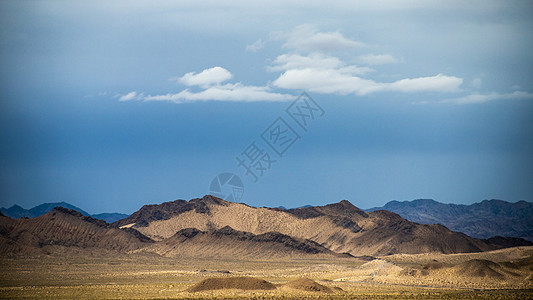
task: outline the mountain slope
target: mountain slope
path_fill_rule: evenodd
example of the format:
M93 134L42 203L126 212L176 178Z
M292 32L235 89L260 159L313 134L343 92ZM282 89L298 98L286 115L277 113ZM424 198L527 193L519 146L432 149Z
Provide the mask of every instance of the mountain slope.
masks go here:
M119 251L129 251L144 247L154 241L132 229L118 229L111 226L104 221L84 216L80 212L56 206L51 212L32 219L14 219L0 215L0 253L7 254L39 253L41 248L48 246L56 246L86 248L96 248Z
M441 224L453 230L462 232L470 236L478 238L489 238L495 236L519 237L533 242L533 204L525 201L521 201L514 203L498 200L487 200L469 205L444 204L433 200L423 199L411 201L391 201L384 206L370 209L366 211L386 210L393 212L413 222L424 224Z
M141 250L141 252L154 252L163 256L176 257L200 257L233 258L237 257L242 258L279 258L296 257L300 258L311 257L350 257L347 255L337 254L322 246L312 241L293 238L289 236L276 232L270 232L259 235L235 230L228 226L218 230L208 232L199 230L195 228L187 228L179 231L171 237Z
M452 253L484 251L499 248L484 241L471 238L461 233L451 231L440 225L422 225L405 220L396 214L384 211L364 212L345 200L338 203L322 206L285 210L278 208L257 208L238 203L232 203L209 195L202 198L188 201L178 200L157 205L147 205L127 218L112 224L117 227L134 228L154 240L163 240L186 228L195 228L202 231L214 231L229 225L233 229L258 235L273 231L296 238L314 241L337 253L347 252L355 256L364 255L384 255L398 253L420 253L429 252Z

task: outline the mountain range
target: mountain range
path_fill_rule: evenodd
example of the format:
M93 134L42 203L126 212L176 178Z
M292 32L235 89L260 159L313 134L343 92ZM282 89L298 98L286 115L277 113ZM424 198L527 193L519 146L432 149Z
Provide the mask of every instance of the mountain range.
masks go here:
M29 209L25 209L18 205L14 205L8 208L2 207L0 210L4 215L13 218L35 218L45 214L51 211L56 207L61 207L71 209L79 212L85 216L90 216L94 218L103 220L109 223L112 223L118 220L128 217L128 214L116 213L105 213L95 214L91 215L80 208L66 202L57 202L53 203L45 203L34 207Z
M133 229L123 230L113 227L104 221L87 216L83 216L80 212L70 209L56 206L52 211L38 217L30 219L25 218L15 219L0 215L0 255L24 255L50 253L56 250L65 248L74 249L99 249L124 252L140 248L154 242Z
M32 219L25 218L15 219L7 217L0 213L0 255L5 257L14 256L37 256L54 253L64 254L88 251L93 254L98 252L139 253L157 254L168 257L174 257L259 258L286 258L290 257L307 258L350 257L346 254L338 254L312 241L308 240L295 238L275 232L270 232L260 235L237 231L228 226L215 231L204 232L194 228L189 228L176 232L171 238L156 242L132 228L118 228L103 221L87 216L83 216L80 212L62 207L55 207L52 211Z
M252 207L245 204L229 202L209 195L188 201L178 200L157 205L146 205L128 217L111 224L119 228L131 228L156 241L165 241L180 231L189 228L207 232L216 231L228 226L237 231L259 235L269 232L275 232L298 239L313 241L337 253L348 253L355 256L367 255L374 256L401 253L421 253L432 252L447 253L476 252L496 249L526 242L522 240L515 240L503 238L495 240L482 240L472 238L462 233L452 231L439 224L427 225L411 222L394 213L383 211L366 212L356 207L346 200L323 206L302 207L295 209Z
M423 224L441 224L452 230L462 232L472 237L479 238L488 238L496 236L516 237L528 240L533 242L533 203L522 201L512 203L500 200L487 200L469 205L445 204L429 199L420 199L412 201L394 201L388 202L385 206L372 208L365 211L370 212L380 210L386 210L396 213L402 217L411 221Z
M391 201L381 207L376 207L364 210L368 212L383 210L393 212L410 221L422 224L441 224L452 230L464 233L471 237L484 239L498 236L522 238L533 242L533 203L522 201L514 203L498 200L487 200L469 205L453 204L445 204L429 199L419 199L411 201ZM14 205L9 208L1 207L0 211L6 216L13 218L34 218L52 211L54 207L63 207L78 211L85 216L89 216L111 223L129 217L129 215L120 213L110 213L90 214L80 208L66 202L43 203L30 209L25 209L18 205ZM279 209L295 211L279 205ZM312 205L305 205L297 208L310 208Z
M0 254L7 256L42 254L70 251L113 251L123 253L147 253L170 257L285 258L379 256L395 254L442 253L459 253L478 252L533 244L523 239L499 237L487 239L476 239L437 224L428 225L411 222L392 212L381 210L365 212L345 200L324 206L308 206L292 209L252 207L242 203L230 202L209 195L189 201L180 200L154 205L146 205L131 215L111 224L69 208L55 207L49 212L34 218L10 218L0 213Z

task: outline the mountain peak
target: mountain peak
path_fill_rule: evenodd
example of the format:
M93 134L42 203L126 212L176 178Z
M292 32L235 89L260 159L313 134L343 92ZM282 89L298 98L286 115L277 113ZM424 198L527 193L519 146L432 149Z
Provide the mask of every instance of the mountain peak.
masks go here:
M197 213L204 214L209 214L211 205L229 206L230 202L224 200L211 195L206 195L201 198L196 198L189 201L179 199L174 201L157 204L145 205L139 210L128 217L113 223L113 225L118 227L130 224L135 224L138 226L147 226L151 221L167 220L173 217L189 211L193 210Z
M25 209L20 206L16 204L15 204L8 208L2 207L0 210L4 215L9 217L16 218L22 217L22 216L26 211Z
M220 198L210 195L206 195L201 198L198 198L190 200L189 202L194 203L214 204L217 205L223 205L227 206L230 202L224 200Z
M416 199L412 201L410 201L416 203L433 204L441 204L441 203L436 201L432 199ZM408 201L403 201L406 202L410 202Z
M83 217L83 214L78 211L71 209L59 206L55 206L51 212L54 214L57 212L65 214L70 215L81 218Z
M76 218L85 222L91 223L97 226L105 228L111 227L108 223L103 220L94 218L90 216L85 216L80 212L76 210L71 209L58 206L56 206L52 211L40 217L51 216L56 216L58 213L64 215L68 216L72 216Z
M322 207L322 210L328 214L333 213L337 215L341 215L345 216L350 217L357 215L364 217L368 217L368 215L362 210L357 207L347 200L346 200L339 201L341 202L326 205Z

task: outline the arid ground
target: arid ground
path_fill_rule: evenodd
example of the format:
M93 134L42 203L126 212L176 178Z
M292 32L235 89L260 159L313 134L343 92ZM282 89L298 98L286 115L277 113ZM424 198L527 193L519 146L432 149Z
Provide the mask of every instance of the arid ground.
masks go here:
M374 258L369 257L353 258L315 259L251 260L169 258L146 254L135 254L125 255L101 251L89 253L86 249L75 253L72 248L63 254L55 248L53 254L30 258L2 258L0 262L2 270L0 274L0 298L62 299L119 298L125 299L220 298L290 299L295 298L346 299L431 299L436 298L471 299L531 299L533 295L533 247L518 247L508 249L472 254L429 254L407 255L403 254ZM274 285L276 289L250 290L254 286L245 284L229 289L217 289L217 279L243 277L262 279ZM209 278L208 290L193 292L189 291L193 286ZM314 283L326 289L319 289L306 283Z

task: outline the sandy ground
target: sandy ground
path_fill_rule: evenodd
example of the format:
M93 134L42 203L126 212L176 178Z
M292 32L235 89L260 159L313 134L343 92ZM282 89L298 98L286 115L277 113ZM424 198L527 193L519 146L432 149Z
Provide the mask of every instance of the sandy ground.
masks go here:
M141 254L121 255L110 253L91 253L83 250L74 255L69 253L30 258L0 258L0 298L53 299L170 299L175 298L188 299L216 298L297 299L436 299L443 298L466 299L533 299L533 247L520 247L488 253L448 255L434 254L412 255L397 255L382 257L372 261L357 259L320 259L254 260L176 259ZM273 290L257 291L234 289L193 292L185 291L206 278L245 276L266 280L279 288ZM300 278L308 278L330 289L330 293L296 290L281 286Z

